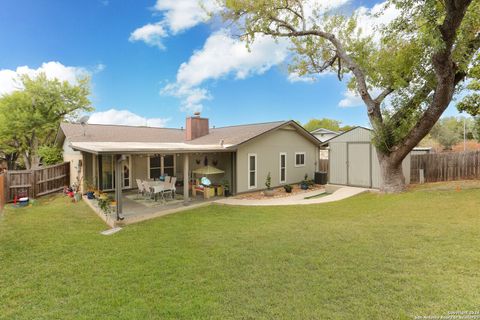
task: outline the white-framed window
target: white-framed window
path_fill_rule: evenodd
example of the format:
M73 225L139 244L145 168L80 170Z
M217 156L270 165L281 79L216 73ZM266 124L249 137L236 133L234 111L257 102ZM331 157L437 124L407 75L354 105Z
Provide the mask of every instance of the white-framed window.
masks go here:
M286 183L287 177L287 153L285 153L281 152L279 158L279 182L282 183Z
M295 167L301 167L305 166L305 161L306 153L304 152L296 152L295 155Z
M248 189L253 189L257 187L257 155L255 154L248 154Z
M171 154L166 155L153 155L149 156L148 161L148 179L158 179L162 176L166 175L171 176L175 176L175 166L176 162L175 155Z

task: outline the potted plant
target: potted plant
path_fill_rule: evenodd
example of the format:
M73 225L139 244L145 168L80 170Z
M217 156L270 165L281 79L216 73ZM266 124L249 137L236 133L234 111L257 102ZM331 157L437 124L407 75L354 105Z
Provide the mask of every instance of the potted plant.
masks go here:
M292 191L292 186L288 184L283 186L284 188L286 193L291 193Z
M90 200L95 198L94 194L95 192L95 186L92 184L87 181L89 180L85 180L86 190L87 190L86 193L87 198L90 199Z
M80 190L80 184L74 183L72 186L73 199L75 202L79 202L82 198L82 194Z
M108 219L109 216L112 212L112 208L111 206L112 202L110 198L106 194L102 194L98 199L98 205L100 209L105 215Z
M271 187L271 176L270 172L268 172L265 183L265 186L268 188L264 191L264 195L267 196L272 196L274 195L274 191Z
M303 190L307 190L309 187L308 178L308 174L306 173L304 177L304 179L300 184L300 188Z
M224 195L225 197L229 197L230 195L229 185L229 181L227 180L225 180L223 184L224 188Z

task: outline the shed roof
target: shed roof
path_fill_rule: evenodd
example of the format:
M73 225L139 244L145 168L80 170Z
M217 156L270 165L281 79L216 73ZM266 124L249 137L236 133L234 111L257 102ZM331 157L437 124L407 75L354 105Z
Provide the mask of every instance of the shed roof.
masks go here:
M360 126L356 126L356 127L341 133L327 140L323 141L321 145L324 146L330 144L328 143L336 142L337 140L341 140L346 136L344 135L350 134L355 131L358 130L365 130L369 132L371 132L374 130L364 127Z

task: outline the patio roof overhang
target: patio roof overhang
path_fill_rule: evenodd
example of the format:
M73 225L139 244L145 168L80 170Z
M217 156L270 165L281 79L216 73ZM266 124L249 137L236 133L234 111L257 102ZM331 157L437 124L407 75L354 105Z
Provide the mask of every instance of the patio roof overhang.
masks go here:
M178 153L207 152L226 152L233 151L234 145L196 145L184 143L153 143L131 142L71 142L70 145L74 150L97 154L144 154L165 153L169 152Z

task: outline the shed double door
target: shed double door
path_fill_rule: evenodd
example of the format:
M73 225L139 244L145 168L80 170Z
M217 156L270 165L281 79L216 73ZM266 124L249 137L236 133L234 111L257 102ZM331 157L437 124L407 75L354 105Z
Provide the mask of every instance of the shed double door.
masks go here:
M371 143L347 143L347 184L352 186L367 187L371 187L371 158L372 154L371 149Z

